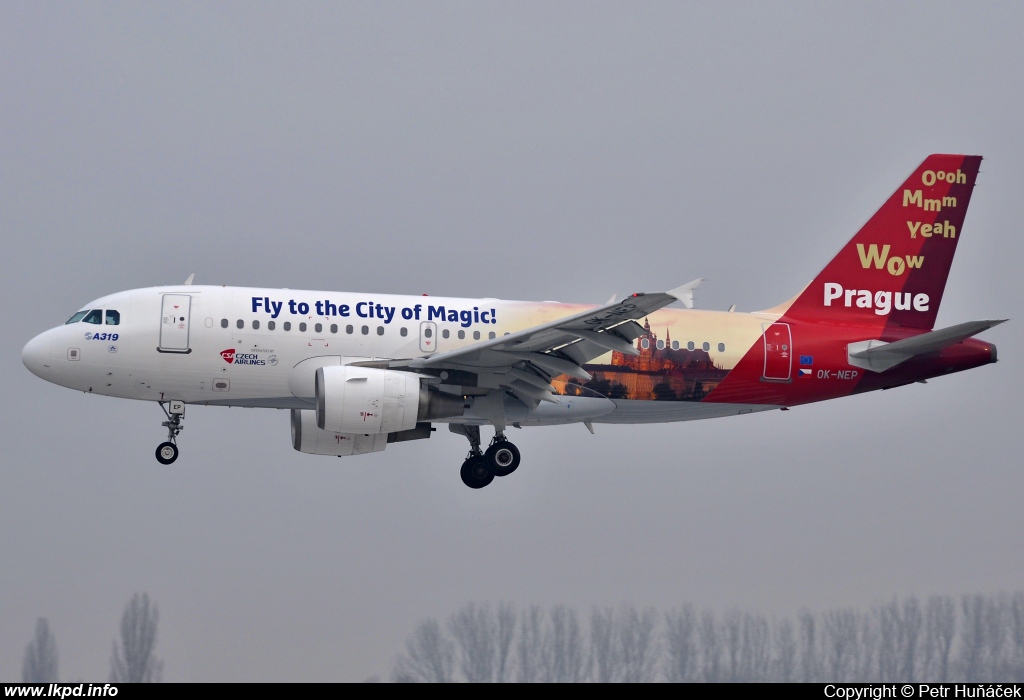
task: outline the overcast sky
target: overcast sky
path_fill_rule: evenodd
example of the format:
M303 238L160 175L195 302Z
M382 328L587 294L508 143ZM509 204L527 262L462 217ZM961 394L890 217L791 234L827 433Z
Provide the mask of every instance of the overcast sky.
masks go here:
M0 337L0 679L16 681L37 617L48 617L60 651L62 679L105 679L121 611L133 592L145 591L160 605L159 644L166 680L355 680L388 675L392 658L419 619L446 615L470 600L528 604L697 606L787 615L802 608L867 607L898 595L990 593L1024 588L1021 446L1024 116L1024 6L1014 3L504 3L0 3L0 290L7 319ZM804 286L926 156L934 151L985 156L937 325L991 318L1014 319L981 337L998 344L1000 363L920 385L753 416L654 426L547 427L513 431L524 461L514 476L473 492L457 476L467 443L442 429L428 441L392 445L384 453L342 460L298 454L290 446L287 411L191 408L176 464L162 468L152 454L165 435L158 406L76 393L35 378L20 363L23 344L99 295L195 278L198 283L603 303L611 294L663 290L702 276L698 308L753 310L778 304Z

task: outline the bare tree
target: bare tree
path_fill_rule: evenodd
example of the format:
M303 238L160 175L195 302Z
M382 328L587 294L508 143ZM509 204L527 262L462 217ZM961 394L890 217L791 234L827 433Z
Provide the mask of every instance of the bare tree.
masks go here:
M823 616L823 627L825 662L828 673L828 680L837 682L852 680L854 671L857 667L859 615L852 609L827 611Z
M577 613L572 609L562 605L554 607L551 611L543 645L544 657L542 681L546 682L561 683L577 683L585 681L588 670L584 649L584 640Z
M602 610L594 608L591 617L591 645L595 676L595 680L600 683L616 682L620 680L622 671L622 665L619 653L621 649L617 643L618 633L618 621L612 609L608 608Z
M774 678L777 682L788 683L795 682L797 675L797 643L791 622L787 619L775 625L774 636L774 645L775 649L773 665L775 670Z
M1010 660L1010 671L1007 679L1017 682L1024 682L1024 591L1014 594L1010 603L1009 616L1011 649Z
M44 618L38 618L36 626L35 635L32 641L26 648L22 668L22 683L50 683L58 681L58 657L55 639L49 629L48 621Z
M622 617L619 627L620 656L623 665L622 680L629 683L654 682L656 674L656 664L659 659L660 652L656 635L657 614L653 608L646 608L639 611L633 606L627 606L621 612Z
M678 610L665 614L666 629L665 633L667 657L667 662L664 673L667 680L673 683L690 682L696 680L698 659L696 642L697 618L692 605L686 605Z
M750 613L746 613L743 618L742 635L742 643L739 670L739 677L746 682L762 682L770 679L772 663L771 636L769 623L763 616Z
M543 634L544 612L538 605L532 605L527 609L523 611L520 618L520 631L517 652L516 677L518 682L523 683L540 682L542 675L543 660L544 652L543 645L544 641Z
M445 683L452 682L452 677L456 644L446 637L439 622L433 618L429 618L419 624L406 644L406 654L399 656L395 663L392 675L393 680L405 682L424 682Z
M136 593L125 607L121 622L121 642L114 641L111 668L111 681L125 683L160 682L162 671L162 663L154 654L157 638L158 609L155 603L151 603L146 593Z
M1004 601L976 595L962 597L962 623L960 642L960 675L962 679L969 682L1001 680L1005 673L1003 656L1006 631L1003 621Z
M878 656L878 641L880 637L877 610L863 615L862 616L858 662L855 681L863 683L879 681L877 666Z
M497 607L495 632L496 636L496 670L495 681L501 683L508 681L511 674L510 654L515 632L517 616L515 605L503 603Z
M900 680L907 681L917 681L919 672L918 661L920 639L923 623L923 616L917 598L911 597L903 601L899 621L899 633L897 638L899 645L899 670Z
M459 666L466 680L472 683L491 682L494 676L496 653L496 623L488 606L470 603L451 616L448 627L459 651Z
M924 668L922 674L925 680L943 682L950 681L950 666L952 645L956 634L956 609L954 601L948 596L933 596L927 601L925 617Z
M705 610L701 616L698 632L701 649L701 677L704 682L713 683L722 681L721 664L721 658L722 648L721 637L716 619L712 611Z
M817 630L817 622L815 616L808 611L802 611L799 615L800 639L800 653L801 681L806 682L818 682L822 679Z

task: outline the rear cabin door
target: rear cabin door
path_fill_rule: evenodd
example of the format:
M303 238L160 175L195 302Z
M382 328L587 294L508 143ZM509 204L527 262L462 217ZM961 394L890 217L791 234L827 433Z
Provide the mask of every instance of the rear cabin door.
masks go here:
M189 326L191 299L191 295L171 294L164 294L162 301L160 335L158 351L162 352L185 353L190 352L189 343Z
M763 379L771 381L790 381L792 364L792 343L789 323L774 323L772 324L763 324L763 335L765 356L764 363Z

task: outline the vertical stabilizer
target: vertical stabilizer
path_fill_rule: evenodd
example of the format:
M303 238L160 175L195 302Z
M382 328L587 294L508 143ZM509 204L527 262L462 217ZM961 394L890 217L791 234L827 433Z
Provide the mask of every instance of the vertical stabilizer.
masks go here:
M792 303L785 315L790 318L814 321L838 321L875 326L897 326L925 329L933 327L981 162L981 156L946 155L936 154L928 157Z

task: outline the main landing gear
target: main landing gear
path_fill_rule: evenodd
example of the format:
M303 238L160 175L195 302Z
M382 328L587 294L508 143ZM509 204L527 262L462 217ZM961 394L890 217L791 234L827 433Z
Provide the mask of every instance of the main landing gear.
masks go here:
M470 441L470 451L460 470L461 477L466 486L475 489L483 488L492 482L495 476L501 477L509 475L517 469L520 463L520 453L517 447L507 439L502 431L497 430L486 452L481 452L480 426L450 424L451 431L464 435Z
M160 444L156 449L156 460L164 465L169 465L177 459L179 452L176 442L176 437L183 429L182 421L184 416L184 401L169 401L166 408L163 401L158 403L168 419L161 424L168 429L168 440Z

